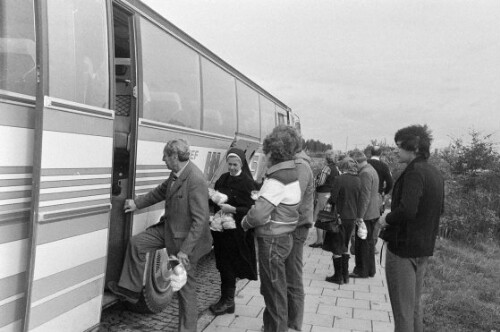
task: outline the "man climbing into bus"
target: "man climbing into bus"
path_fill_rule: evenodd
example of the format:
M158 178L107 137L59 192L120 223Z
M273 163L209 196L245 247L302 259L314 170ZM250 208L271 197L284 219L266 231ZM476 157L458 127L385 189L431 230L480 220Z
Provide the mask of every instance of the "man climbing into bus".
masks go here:
M165 201L165 212L161 222L132 237L128 246L119 283L113 282L108 283L108 288L118 296L130 302L137 302L141 291L147 253L166 247L169 254L176 255L180 263L187 269L187 282L179 291L179 324L178 331L196 331L198 314L197 307L195 272L197 263L202 254L208 252L211 248L212 241L209 226L208 188L203 174L190 160L190 147L184 139L174 139L167 143L163 152L163 160L171 171L170 177L150 192L133 200L127 200L125 204L125 212L132 212L155 204L161 201Z

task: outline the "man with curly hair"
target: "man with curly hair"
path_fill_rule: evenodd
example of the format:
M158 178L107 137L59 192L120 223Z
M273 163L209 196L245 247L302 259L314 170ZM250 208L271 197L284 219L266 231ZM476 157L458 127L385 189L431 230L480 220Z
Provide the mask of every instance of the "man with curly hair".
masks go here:
M405 169L396 182L393 189L391 211L386 217L387 225L380 236L388 242L388 249L386 253L386 273L389 295L394 315L395 332L414 332L423 331L422 308L420 302L424 276L429 256L433 255L440 217L444 210L444 179L438 170L428 163L430 147L432 136L426 125L414 125L398 130L395 135L395 141L398 147L398 154L399 162L407 165Z
M299 221L299 205L301 201L301 189L294 159L295 155L298 150L296 134L296 130L288 126L280 125L273 130L265 139L263 143L263 149L268 161L268 168L264 182L259 192L255 205L251 208L242 222L243 230L254 229L258 245L259 268L261 283L260 291L264 298L266 306L263 316L264 332L281 332L288 331L288 311L286 261L293 248L293 234Z

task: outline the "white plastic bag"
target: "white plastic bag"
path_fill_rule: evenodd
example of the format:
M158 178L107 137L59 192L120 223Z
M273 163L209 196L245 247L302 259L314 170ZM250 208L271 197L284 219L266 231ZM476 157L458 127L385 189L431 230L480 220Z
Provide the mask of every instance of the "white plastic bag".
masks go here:
M214 214L216 215L210 217L210 229L214 231L218 231L220 232L224 230L225 229L234 229L236 228L236 224L232 213L225 213L220 210Z
M362 220L358 226L358 230L357 233L358 237L364 240L367 238L367 229L365 224Z
M178 291L186 284L187 280L187 273L185 267L181 264L180 263L176 266L175 266L170 277L170 284L174 292Z

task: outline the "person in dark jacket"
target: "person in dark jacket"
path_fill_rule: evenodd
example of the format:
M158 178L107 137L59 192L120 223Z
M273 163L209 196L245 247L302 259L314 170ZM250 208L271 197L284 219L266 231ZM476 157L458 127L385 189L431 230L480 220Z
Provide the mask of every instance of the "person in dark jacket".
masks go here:
M430 145L432 138L427 126L414 125L398 130L395 135L395 141L398 147L399 162L408 165L397 180L393 189L391 211L386 217L387 224L380 237L388 242L388 249L386 253L386 276L391 304L394 315L395 331L400 332L423 331L422 308L420 302L424 277L429 257L433 255L434 248L439 226L440 217L444 209L444 179L438 170L428 163Z
M330 201L335 207L340 217L342 223L340 233L335 233L327 232L323 246L323 250L332 251L334 270L334 275L326 278L326 281L342 285L349 282L349 262L350 256L348 253L349 240L354 227L355 220L357 216L358 201L361 189L361 181L358 175L357 164L352 158L346 157L339 163L339 167L342 174L336 177L333 186L331 193Z
M390 192L393 186L393 179L388 165L380 159L382 151L380 146L375 145L370 148L371 157L367 161L376 171L378 175L379 179L379 187L378 191L381 198L380 215L384 214L386 197ZM379 220L374 225L373 235L374 245L376 245L381 225Z
M257 189L248 165L244 151L237 148L232 148L225 154L229 172L222 174L215 184L214 189L228 197L227 201L222 204L217 204L212 201L210 203L215 212L220 211L232 214L234 219L236 228L232 229L225 229L221 232L211 230L214 243L214 250L216 261L216 266L219 271L221 280L221 296L218 302L210 306L210 310L216 315L221 315L227 313L234 313L235 309L234 297L236 286L236 278L253 280L257 280L257 266L253 232L244 232L241 226L241 221L255 201L251 197L251 192Z
M317 176L315 180L316 191L316 195L314 211L314 222L317 219L319 212L324 209L327 202L330 197L330 193L332 188L335 177L339 175L339 171L337 166L335 163L335 152L332 150L326 150L325 153L326 164L321 171ZM316 227L316 241L308 246L315 248L319 248L322 246L324 237L324 231Z

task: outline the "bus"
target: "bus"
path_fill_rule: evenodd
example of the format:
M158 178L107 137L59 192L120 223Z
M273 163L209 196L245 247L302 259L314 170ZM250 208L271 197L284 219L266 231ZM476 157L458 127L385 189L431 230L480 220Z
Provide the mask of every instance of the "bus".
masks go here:
M163 212L162 203L126 216L123 212L124 200L146 193L167 178L170 172L161 160L164 143L173 138L185 138L191 145L191 160L204 172L207 182L212 184L223 171L225 150L234 145L244 149L255 179L261 178L264 170L262 139L278 124L288 124L300 129L300 120L289 107L140 1L136 0L1 0L0 5L0 175L0 331L89 331L98 327L102 308L117 300L106 289L106 282L119 278L126 246L130 237L158 221ZM160 312L173 296L168 282L171 269L166 250L149 253L141 299L134 309L145 312Z

